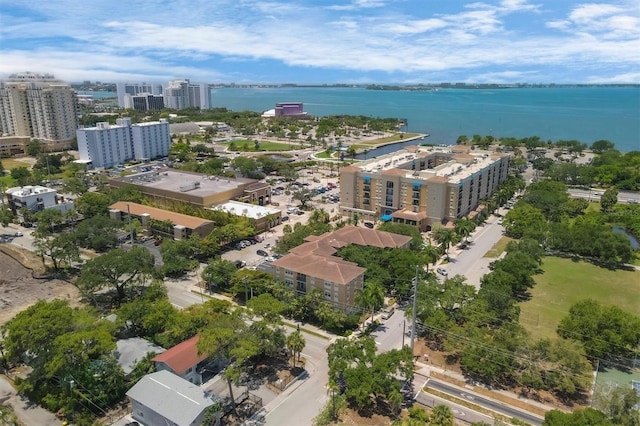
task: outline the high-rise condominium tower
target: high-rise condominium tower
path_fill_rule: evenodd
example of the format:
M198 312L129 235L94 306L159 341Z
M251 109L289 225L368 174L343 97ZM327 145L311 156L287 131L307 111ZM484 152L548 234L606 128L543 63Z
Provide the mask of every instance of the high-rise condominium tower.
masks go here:
M77 100L75 91L66 83L55 79L53 75L26 72L10 75L7 79L0 81L0 134L10 136L26 136L43 141L48 150L64 149L69 147L76 134L77 120Z

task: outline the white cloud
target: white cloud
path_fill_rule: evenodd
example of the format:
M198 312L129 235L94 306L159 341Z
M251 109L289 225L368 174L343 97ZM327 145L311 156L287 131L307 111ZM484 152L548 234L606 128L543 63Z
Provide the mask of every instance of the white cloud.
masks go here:
M85 73L82 79L94 79L97 72L102 74L101 79L147 75L146 79L182 76L194 79L227 80L269 75L275 67L302 67L312 72L319 69L351 76L356 81L362 73L383 72L411 80L433 73L455 73L474 77L491 76L502 79L517 78L516 72L546 75L542 69L548 67L561 69L571 76L595 75L596 70L606 77L616 74L633 76L640 65L640 23L631 2L581 4L554 14L549 7L523 0L506 0L493 4L478 2L447 7L445 14L435 2L424 8L424 0L383 1L363 0L325 6L315 0L282 1L222 0L216 2L180 0L164 5L150 0L131 2L127 11L116 10L107 0L80 3L74 0L51 0L38 5L38 17L1 18L4 25L0 26L0 73L47 67L75 76Z

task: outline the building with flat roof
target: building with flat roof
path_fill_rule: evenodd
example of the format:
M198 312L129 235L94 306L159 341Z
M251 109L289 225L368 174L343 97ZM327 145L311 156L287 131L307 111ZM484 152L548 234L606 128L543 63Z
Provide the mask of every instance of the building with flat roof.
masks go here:
M176 109L194 108L207 109L211 107L210 101L209 84L199 84L191 83L188 78L180 80L171 80L168 85L164 87L164 103L167 108Z
M507 179L510 158L508 154L477 150L471 151L467 146L441 147L421 147L413 146L340 169L340 208L343 215L351 217L356 213L365 220L382 220L413 225L425 232L437 224L446 224L469 214L497 189L499 184Z
M253 220L255 224L256 232L264 232L280 224L282 211L278 209L269 207L246 203L231 200L225 203L212 207L213 210L220 210L238 216L242 216Z
M162 86L158 84L152 84L141 82L143 83L117 83L116 86L118 106L122 108L134 108L132 97L142 94L162 95Z
M33 213L36 213L49 208L55 208L63 213L74 208L74 204L72 200L67 200L62 196L57 194L57 190L46 187L40 186L27 186L10 188L6 190L8 205L14 215L23 221L23 208Z
M145 160L167 156L171 143L171 137L169 131L169 123L165 118L157 122L147 122L132 124L131 118L117 118L115 126L105 122L98 122L95 127L76 129L79 155L81 160L90 161L95 168L108 168L123 164L130 160Z
M109 185L113 187L131 186L145 195L154 199L157 204L171 205L175 203L188 203L197 207L208 208L225 203L230 200L235 200L260 205L265 205L271 202L271 187L267 184L254 179L244 178L231 178L205 175L199 173L189 172L168 168L157 170L109 179Z
M39 74L27 72L10 75L6 80L0 81L0 136L24 136L37 139L43 142L47 150L69 149L75 137L75 130L77 126L77 118L78 104L76 93L69 84L56 79L50 74Z
M203 237L208 236L213 230L215 225L213 221L193 216L187 215L131 202L120 201L115 203L110 206L110 217L115 220L122 221L126 219L129 214L132 217L138 218L144 228L151 230L152 225L151 220L163 222L171 222L173 225L172 229L162 230L163 232L170 233L175 240L183 240L187 239L193 234Z
M326 233L319 236L311 236L304 238L306 242L294 248L285 256L273 262L275 279L286 284L302 295L315 288L323 293L325 301L340 309L352 312L357 292L363 289L365 269L352 262L346 261L333 255L341 248L351 244L391 248L407 248L411 241L411 237L371 229L352 226L346 226L335 231Z

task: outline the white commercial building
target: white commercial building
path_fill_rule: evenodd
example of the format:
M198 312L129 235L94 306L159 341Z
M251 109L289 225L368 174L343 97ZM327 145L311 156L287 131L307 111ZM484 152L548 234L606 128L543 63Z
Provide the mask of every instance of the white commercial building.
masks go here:
M162 95L162 87L158 84L149 84L144 82L142 83L117 83L116 86L118 101L118 105L123 108L133 108L133 103L128 104L131 100L132 97L140 94Z
M193 84L187 79L182 80L172 80L164 89L164 104L166 108L175 109L195 108L206 109L210 108L209 84Z
M69 148L75 136L75 130L77 126L77 109L78 103L75 91L66 83L55 79L53 75L47 74L43 75L28 72L10 75L9 78L0 82L0 135L9 136L24 136L42 140L48 150L63 149Z
M169 124L166 119L162 119L158 122L152 122L132 124L130 118L118 118L115 125L104 122L97 123L96 127L79 129L77 131L78 148L80 160L90 161L95 168L109 168L117 165L121 165L132 159L144 160L162 157L168 155L171 142L169 130Z
M26 209L32 212L39 212L45 209L52 208L58 209L63 213L74 208L73 202L69 200L65 200L63 196L59 196L56 190L41 186L25 186L19 187L9 188L6 192L9 207L15 216L22 217L22 209Z

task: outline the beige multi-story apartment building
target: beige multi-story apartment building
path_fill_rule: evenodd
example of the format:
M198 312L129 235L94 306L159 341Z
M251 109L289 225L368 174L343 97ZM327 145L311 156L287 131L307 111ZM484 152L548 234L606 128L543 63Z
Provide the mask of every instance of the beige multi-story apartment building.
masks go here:
M411 241L411 237L376 230L353 226L346 226L335 231L326 233L319 236L310 236L305 239L306 242L294 248L285 256L273 262L275 279L286 284L300 294L305 294L315 288L321 291L325 301L334 305L335 307L349 312L353 310L357 293L363 289L365 269L352 262L346 261L334 255L339 248L352 244L385 248L407 248Z
M422 147L413 146L340 169L340 208L343 215L351 217L356 213L365 220L379 220L410 224L424 232L439 224L443 225L470 214L485 199L491 195L508 176L509 155L490 151L472 150L465 146L443 147Z
M77 119L77 100L75 91L67 83L57 80L50 74L41 75L28 72L10 75L9 78L0 82L0 133L4 136L24 136L43 141L47 150L65 149L70 147L76 135Z

